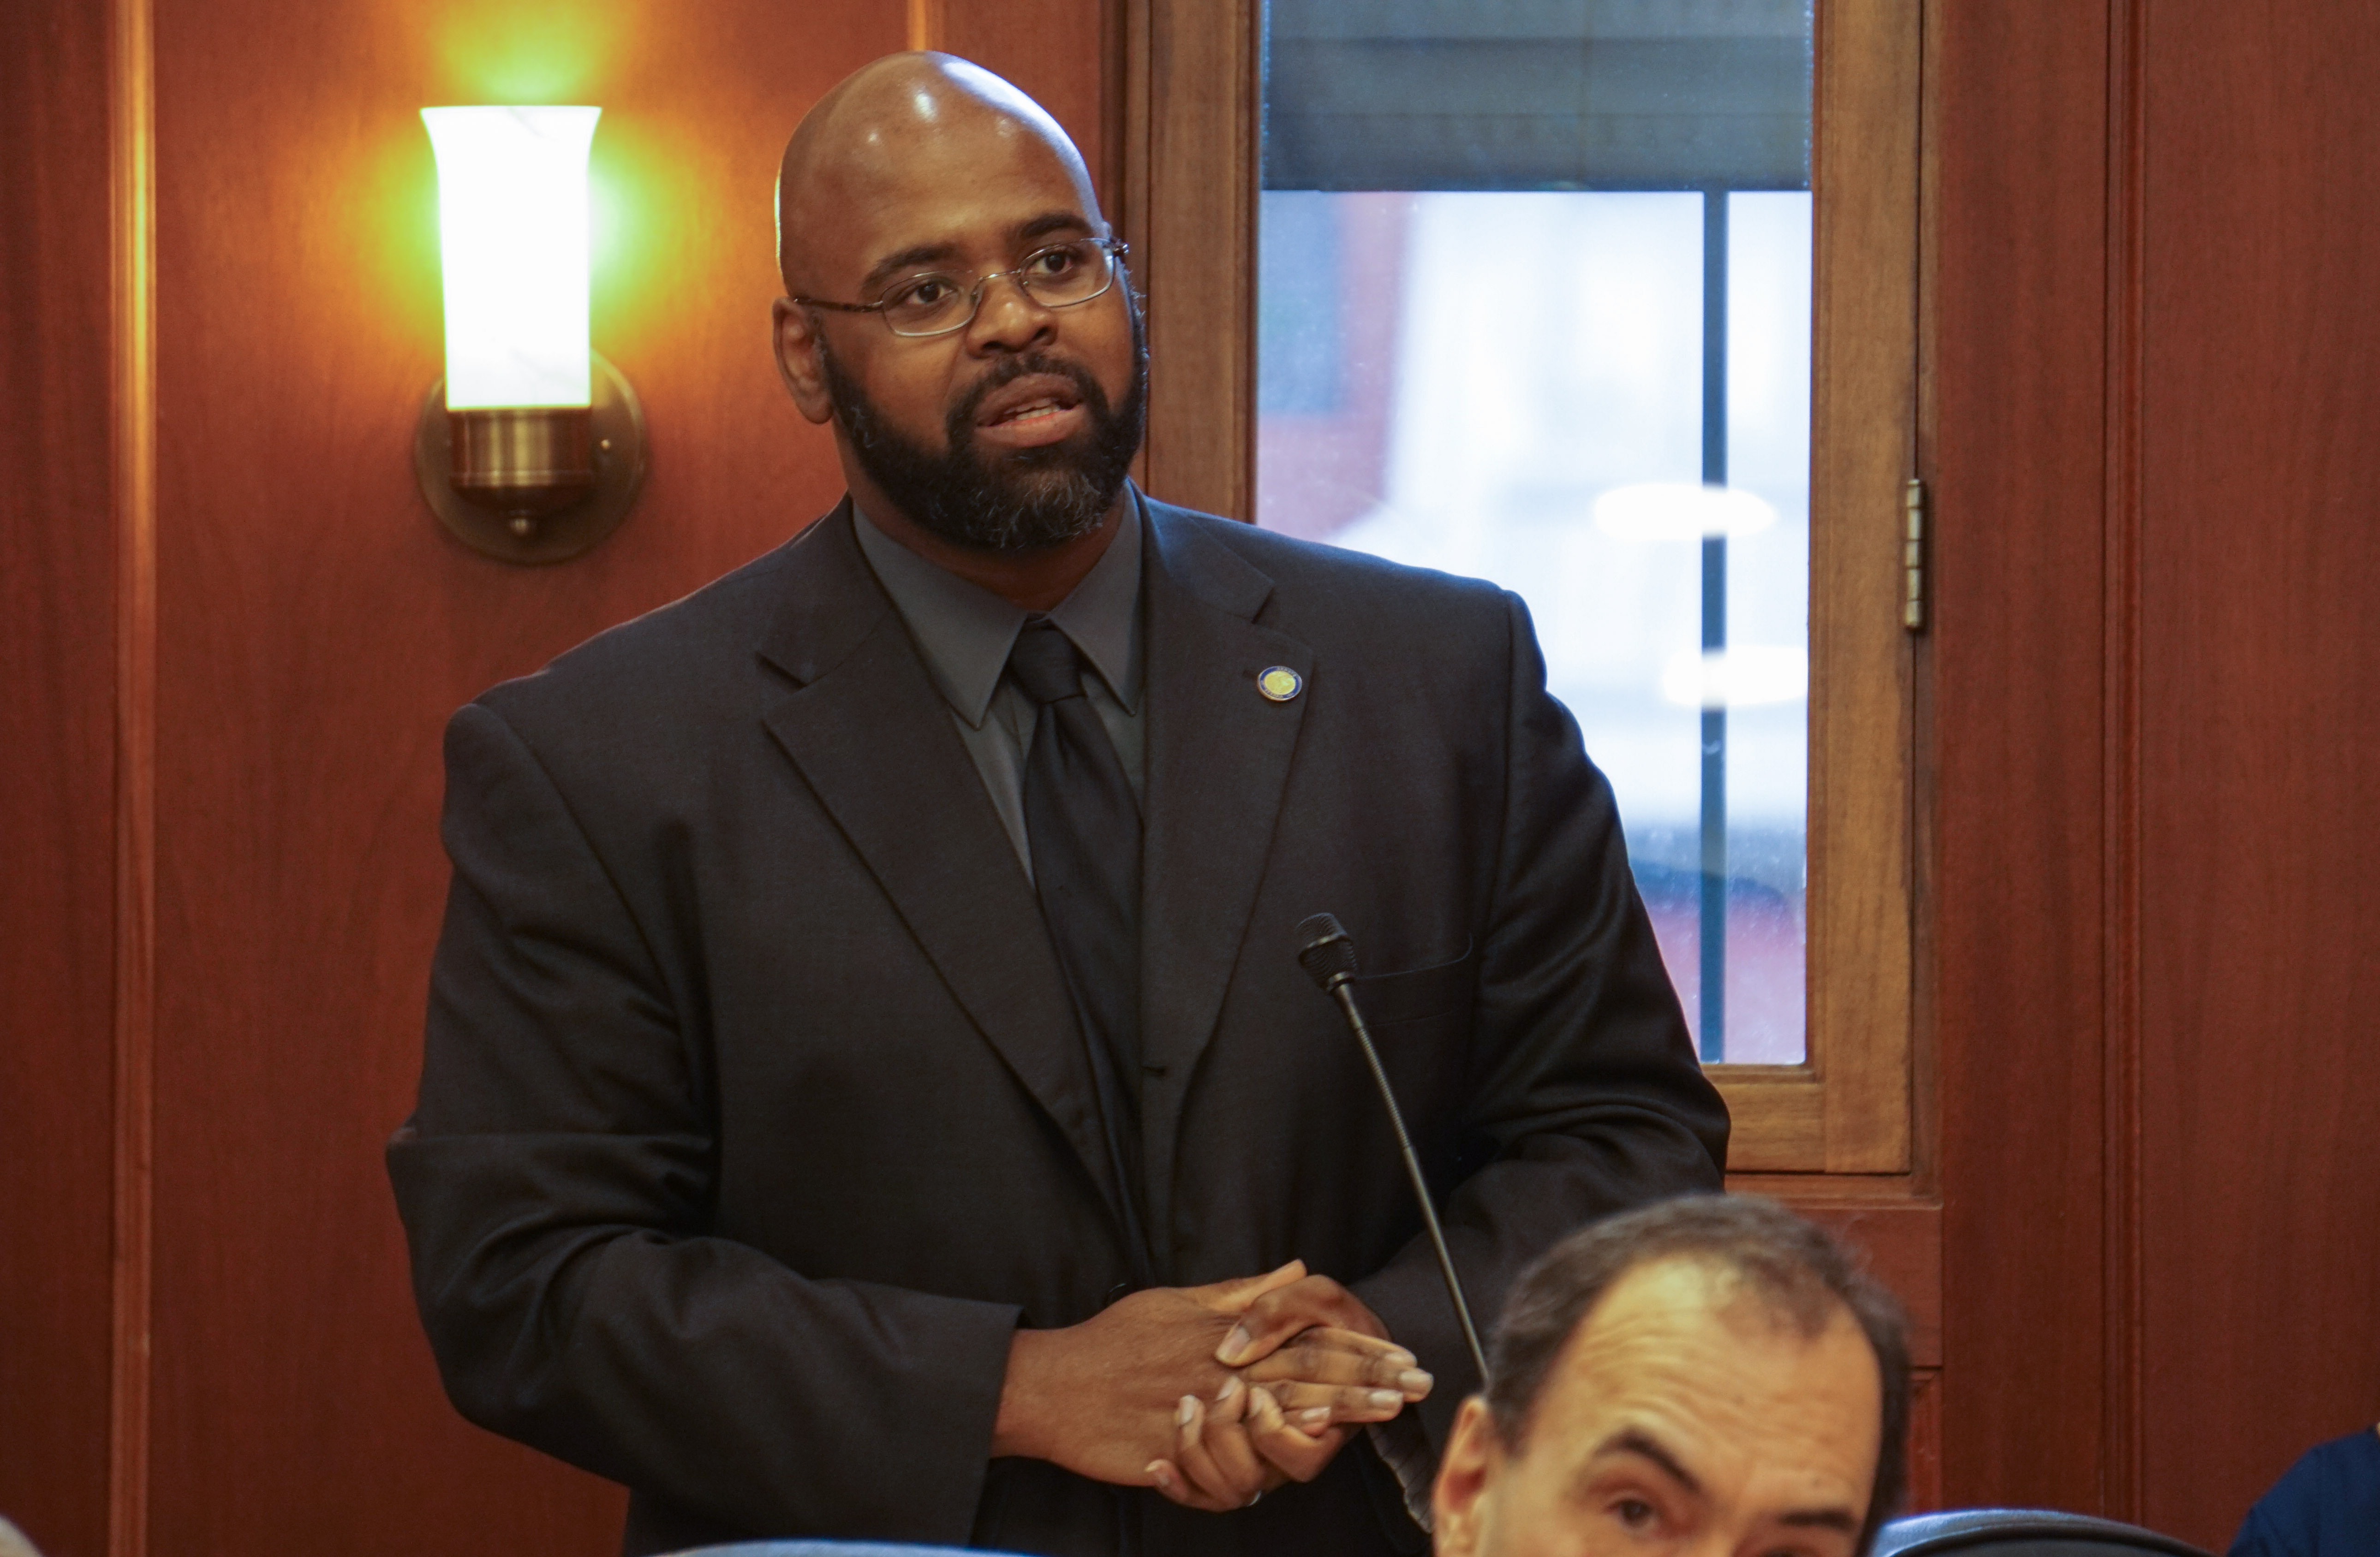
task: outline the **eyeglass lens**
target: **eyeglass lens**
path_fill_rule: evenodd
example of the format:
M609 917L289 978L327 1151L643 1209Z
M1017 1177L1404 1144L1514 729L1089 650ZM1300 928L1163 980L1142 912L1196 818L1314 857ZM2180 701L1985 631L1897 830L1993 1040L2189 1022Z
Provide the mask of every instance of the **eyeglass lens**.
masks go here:
M1086 302L1106 291L1113 277L1112 260L1106 247L1094 240L1085 239L1038 249L1014 270L988 276L971 285L945 274L925 274L901 282L884 296L882 314L895 334L930 336L962 328L973 319L982 295L990 282L1005 274L1045 308L1061 308Z

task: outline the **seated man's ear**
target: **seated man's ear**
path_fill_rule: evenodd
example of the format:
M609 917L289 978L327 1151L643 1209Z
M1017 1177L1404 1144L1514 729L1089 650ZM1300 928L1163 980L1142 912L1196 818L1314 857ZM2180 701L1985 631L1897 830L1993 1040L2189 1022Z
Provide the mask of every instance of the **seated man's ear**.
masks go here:
M1505 1452L1483 1397L1474 1394L1462 1404L1432 1490L1434 1557L1471 1557L1483 1549L1486 1526L1492 1514L1490 1491L1505 1463Z

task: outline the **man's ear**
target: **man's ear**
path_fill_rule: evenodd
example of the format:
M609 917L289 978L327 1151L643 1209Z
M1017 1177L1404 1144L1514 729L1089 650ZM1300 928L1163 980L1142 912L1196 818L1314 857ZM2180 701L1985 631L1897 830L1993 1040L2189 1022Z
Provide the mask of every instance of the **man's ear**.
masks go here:
M820 356L822 344L818 338L815 315L785 297L779 297L772 306L772 332L774 355L781 374L800 413L814 425L830 421L832 409Z
M1505 1454L1484 1398L1475 1394L1463 1401L1446 1446L1432 1492L1434 1557L1475 1557L1483 1548L1492 1486L1504 1466Z

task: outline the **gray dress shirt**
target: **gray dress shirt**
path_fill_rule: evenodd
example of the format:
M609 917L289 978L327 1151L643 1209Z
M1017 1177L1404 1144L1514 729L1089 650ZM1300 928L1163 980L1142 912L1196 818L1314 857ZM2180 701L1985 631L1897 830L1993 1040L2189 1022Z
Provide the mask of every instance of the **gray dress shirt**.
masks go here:
M973 760L1029 880L1033 869L1023 806L1023 777L1038 708L1006 672L1010 652L1029 613L1008 600L933 564L880 529L854 502L856 537L868 565L900 612ZM1143 519L1136 489L1123 507L1118 534L1075 589L1048 614L1087 660L1085 692L1109 735L1137 799L1143 795L1146 767L1140 589Z

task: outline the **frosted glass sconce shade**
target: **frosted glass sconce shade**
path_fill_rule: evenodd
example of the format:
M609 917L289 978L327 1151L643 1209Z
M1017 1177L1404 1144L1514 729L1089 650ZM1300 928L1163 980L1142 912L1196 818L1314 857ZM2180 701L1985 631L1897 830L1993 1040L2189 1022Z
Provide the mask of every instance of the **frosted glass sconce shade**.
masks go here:
M438 165L444 303L448 410L590 405L589 296L589 227L587 165L600 107L430 107L422 110Z
M616 525L633 501L645 468L642 417L634 392L590 347L589 158L600 108L570 105L423 108L438 170L446 375L424 406L416 439L416 476L430 504L455 535L479 550L516 562L554 561L583 552Z

